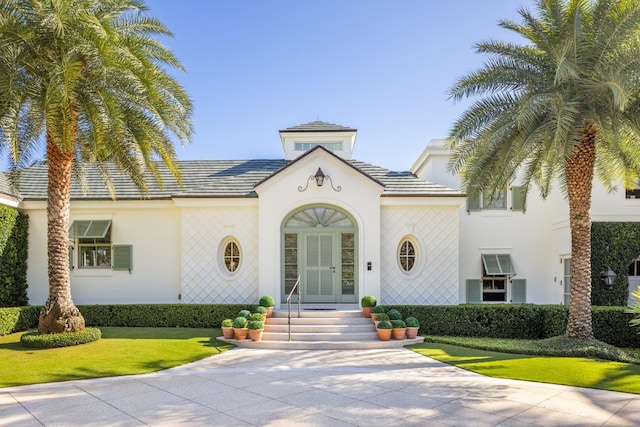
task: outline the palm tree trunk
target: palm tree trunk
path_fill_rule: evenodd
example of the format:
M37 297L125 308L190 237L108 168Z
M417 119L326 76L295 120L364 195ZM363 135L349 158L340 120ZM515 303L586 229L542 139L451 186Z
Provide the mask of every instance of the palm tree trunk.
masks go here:
M590 339L594 338L592 327L591 298L591 227L590 212L595 160L595 129L590 125L584 131L580 142L566 161L565 170L567 191L568 195L571 238L571 248L572 265L569 315L566 336L572 338Z
M85 322L83 317L72 301L70 284L69 249L69 228L71 184L73 157L73 152L63 153L49 134L47 135L48 181L47 197L48 243L48 260L49 296L40 314L38 329L39 333L53 333L81 331L85 329Z

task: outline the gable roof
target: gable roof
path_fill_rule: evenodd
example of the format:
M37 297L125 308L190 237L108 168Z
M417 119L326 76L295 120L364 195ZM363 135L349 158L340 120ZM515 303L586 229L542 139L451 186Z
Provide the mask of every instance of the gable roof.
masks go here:
M175 198L253 198L258 196L254 190L256 185L272 176L292 163L281 159L258 159L254 160L216 160L182 161L178 162L184 184L181 188L165 166L160 165L159 169L163 182L162 189L151 176L148 180L149 190L147 199L164 200ZM382 197L465 197L460 191L420 179L410 172L396 172L360 161L339 159L343 162L384 187ZM18 185L19 194L9 193L15 197L19 197L27 201L43 201L47 199L47 165L27 167L21 173ZM111 194L101 178L101 173L95 164L84 164L86 186L84 192L77 179L73 180L71 192L72 200L111 200ZM110 166L110 171L117 200L139 200L143 199L136 187L126 175ZM6 178L6 172L0 174L0 187Z
M324 152L334 158L338 161L357 171L359 173L383 187L386 185L377 179L365 173L361 170L348 161L343 159L321 145L318 145L313 148L307 151L292 161L288 162L288 164L279 170L255 184L257 186L270 179L289 167L312 154L314 152L319 150Z
M347 127L340 125L330 123L321 121L313 121L308 123L294 126L279 131L282 132L356 132L357 129Z

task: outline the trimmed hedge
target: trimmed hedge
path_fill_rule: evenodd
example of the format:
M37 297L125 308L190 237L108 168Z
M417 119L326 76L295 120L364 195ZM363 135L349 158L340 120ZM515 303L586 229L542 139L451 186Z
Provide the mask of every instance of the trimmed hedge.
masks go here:
M396 309L402 314L402 318L416 317L421 324L421 334L433 335L530 339L543 339L561 335L565 332L568 315L568 306L522 304L496 305L466 304L455 306L434 306L412 305L384 306L385 310ZM87 326L219 328L223 319L234 319L240 310L254 311L256 305L230 304L138 304L134 305L94 305L78 306L85 319ZM624 312L626 307L593 307L593 328L596 338L613 346L640 348L640 334L628 325L634 314ZM16 308L0 308L0 335L37 327L40 307L29 306Z
M87 328L80 332L76 332L49 334L40 334L36 332L27 332L21 336L21 343L24 347L41 349L65 347L85 344L99 340L101 337L101 331L97 328Z
M10 207L0 206L0 307L12 307L28 305L27 286L28 228L29 220L28 216Z
M565 334L568 316L568 306L522 304L496 305L466 304L457 306L447 306L385 305L385 310L396 309L401 312L404 318L411 316L417 318L421 324L420 333L428 335L527 339L544 339ZM593 318L592 323L595 337L599 340L618 347L640 348L640 336L635 329L628 325L633 315L625 312L626 307L608 307L592 307Z
M219 328L224 318L235 318L238 312L244 309L253 310L256 305L238 304L137 304L133 305L87 305L78 307L84 318L87 326L140 327L180 327L203 328ZM28 307L0 308L0 335L37 328L41 306L26 306Z
M591 232L592 306L626 306L628 299L628 268L631 261L640 256L640 222L593 222L591 226ZM600 277L601 272L607 268L611 268L616 274L613 286L605 286Z
M0 336L30 329L37 327L41 307L35 306L27 306L21 307L0 308Z
M219 328L223 320L227 318L235 318L240 310L253 310L256 305L238 304L132 304L130 305L93 305L77 306L85 319L86 324L91 326L138 327L176 327L199 328Z

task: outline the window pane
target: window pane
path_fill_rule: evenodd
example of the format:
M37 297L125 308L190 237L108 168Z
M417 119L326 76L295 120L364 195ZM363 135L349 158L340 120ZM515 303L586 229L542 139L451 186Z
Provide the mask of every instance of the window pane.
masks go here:
M240 252L238 244L234 241L230 241L225 247L224 254L224 263L227 270L232 273L236 271L239 267L240 261Z
M483 192L483 205L484 209L506 209L506 189L501 190L497 190L494 194L492 198L490 193L486 192L487 191Z
M399 250L398 256L399 263L403 271L409 272L413 269L415 262L415 250L414 246L412 242L408 240L404 240L401 244Z
M82 245L80 247L79 254L80 258L79 263L80 267L111 267L111 246L92 246Z

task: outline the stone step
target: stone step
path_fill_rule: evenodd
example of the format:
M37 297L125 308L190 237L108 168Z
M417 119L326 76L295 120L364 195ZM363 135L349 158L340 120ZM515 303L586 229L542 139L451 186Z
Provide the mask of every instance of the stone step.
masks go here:
M300 317L302 318L292 317L291 322L292 325L324 325L347 326L351 325L356 326L373 326L373 320L362 317L355 318L327 317L321 317L317 318L313 317ZM271 325L288 325L288 318L276 317L267 318L266 324Z
M344 310L322 309L315 310L311 309L302 309L300 312L300 318L339 318L343 319L348 318L359 318L366 319L360 310ZM273 310L272 318L288 318L288 310ZM292 318L298 318L298 310L292 308L291 315Z
M378 339L374 325L370 318L365 318L360 310L319 310L302 310L298 319L297 307L292 311L291 326L291 336L289 336L289 327L288 310L275 310L270 318L266 319L262 341L241 340L218 338L219 340L231 343L240 347L269 349L376 349L395 348L424 341L424 338L382 341Z
M371 332L346 333L338 332L329 332L291 333L291 341L356 341L377 340L377 333L373 331ZM289 336L288 332L267 332L266 329L263 335L263 339L273 341L289 341Z
M377 339L364 341L273 341L269 340L253 341L249 339L238 341L234 339L226 339L218 336L218 340L231 343L243 348L264 349L297 350L353 350L399 348L407 345L424 342L424 337L418 337L414 339L410 339L382 341Z
M318 324L314 323L296 324L292 323L291 330L294 333L333 333L337 332L342 333L352 333L375 332L375 328L372 322L370 322L347 325L343 324L338 325L332 324ZM284 333L288 333L289 329L288 323L280 324L265 323L265 332Z

